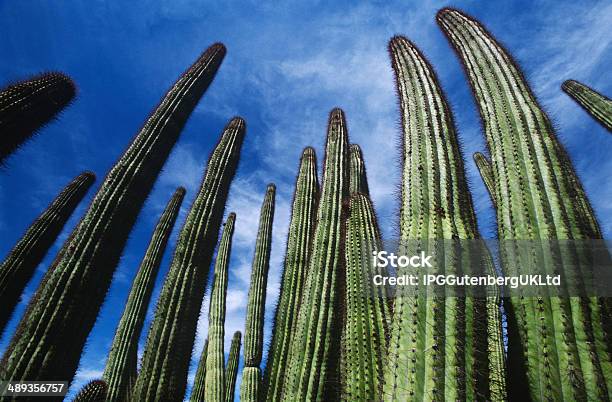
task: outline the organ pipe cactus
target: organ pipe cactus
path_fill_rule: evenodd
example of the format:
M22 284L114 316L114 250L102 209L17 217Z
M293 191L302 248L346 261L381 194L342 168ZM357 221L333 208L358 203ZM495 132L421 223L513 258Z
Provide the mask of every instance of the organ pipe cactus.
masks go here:
M225 54L224 45L216 44L203 53L169 91L124 153L108 174L85 215L64 245L57 258L43 279L18 327L0 363L0 378L10 378L15 381L26 380L71 381L76 371L82 350L103 302L121 254L140 210L170 152L190 114L212 80Z
M272 336L264 378L264 388L263 392L266 400L271 401L276 401L280 399L286 374L290 343L296 329L296 321L307 273L307 266L312 250L312 242L319 191L316 155L313 148L307 146L302 154L293 197L292 210L289 228L287 246L278 304L276 309Z
M108 389L106 382L102 380L93 380L86 384L79 392L73 400L73 402L105 402Z
M65 74L57 72L51 72L38 75L28 80L11 85L0 92L0 164L38 130L52 119L73 100L76 90L74 82Z
M362 152L360 146L357 144L350 144L350 178L349 191L351 195L355 193L361 193L369 196L369 189L365 165Z
M0 312L0 334L2 333L12 314L26 285L31 278L36 268L41 262L57 238L65 224L88 190L95 180L95 174L88 172L81 174L71 181L53 201L49 206L34 222L10 252L0 267L0 297L3 307Z
M151 239L133 282L125 308L116 331L104 372L103 377L108 385L108 390L106 402L124 402L130 394L131 387L136 379L137 373L137 363L138 343L160 264L185 194L185 189L180 186L176 191L163 212L155 228Z
M491 311L499 310L498 299L476 301L471 297L447 297L431 294L422 286L416 296L403 294L395 299L383 396L385 400L505 400L504 361L499 314L487 317L486 303L493 303ZM444 240L459 239L477 239L479 235L471 197L468 188L461 154L451 112L432 68L416 47L404 37L398 36L391 40L389 46L400 101L403 153L400 220L400 247L406 248L418 241L423 241L423 248ZM439 260L437 265L444 266L446 274L459 274L463 268L452 262L452 258L445 254L447 265ZM398 275L403 273L404 268L398 268ZM497 344L487 349L488 342Z
M160 401L182 400L185 390L190 358L196 333L198 317L208 277L208 273L221 223L230 185L236 171L245 132L245 121L240 118L234 118L226 125L220 140L210 157L201 187L187 217L178 239L176 249L158 301L155 317L148 334L141 367L132 396L133 400Z
M261 372L259 366L261 362L263 347L263 331L267 281L272 240L272 229L275 206L275 198L276 188L274 184L269 184L266 193L261 209L260 218L251 273L251 283L248 296L244 345L244 364L240 396L241 401L250 402L255 402L259 400L261 389Z
M307 270L308 271L291 347L282 400L301 401L323 400L323 395L333 400L338 391L338 362L339 346L338 341L341 328L339 306L342 299L340 292L343 270L342 266L343 220L343 203L347 197L349 184L348 135L344 113L339 109L334 109L330 114L325 155L322 190L316 217L317 224L313 240L313 250Z
M612 131L612 100L587 86L575 80L566 80L562 85L562 89L571 97L586 111L603 126L610 131Z
M194 383L190 397L190 402L200 402L205 400L206 378L206 363L208 351L208 347L209 341L206 339L200 358L198 366L196 372L195 376Z
M383 381L383 367L387 349L389 310L386 295L372 286L372 278L378 273L382 274L373 264L371 256L373 251L382 250L381 237L373 206L368 197L360 193L356 193L351 196L347 223L345 247L346 273L346 289L344 305L346 310L346 315L342 339L342 399L348 401L361 401L365 402L380 400Z
M228 269L232 239L234 229L235 213L230 213L225 224L218 251L214 269L214 277L213 286L210 298L208 337L208 349L206 359L206 379L205 396L204 400L208 402L224 402L225 396L224 338L225 334L224 328L226 309L226 297L228 281Z
M600 238L601 234L590 205L566 152L556 137L550 121L538 104L522 73L505 50L477 21L457 10L447 8L439 11L437 20L463 63L479 108L491 157L499 240L528 239L545 241L554 240ZM511 297L509 308L509 388L511 397L523 397L528 394L534 400L609 400L612 390L612 372L609 347L603 326L609 316L603 301L595 298L534 296L522 297ZM554 269L560 264L564 267L579 267L584 257L579 249L553 260L549 259L540 266L542 270ZM504 269L520 269L531 262L520 259L510 263L510 254L501 247Z
M225 373L225 402L233 402L234 398L237 375L239 363L239 358L241 346L241 331L236 331L233 336L230 349L228 360Z

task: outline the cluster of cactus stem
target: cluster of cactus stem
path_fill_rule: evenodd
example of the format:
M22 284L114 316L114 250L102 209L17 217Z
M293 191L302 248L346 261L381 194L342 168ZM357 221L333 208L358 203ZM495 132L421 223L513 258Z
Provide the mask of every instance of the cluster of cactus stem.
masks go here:
M391 298L384 287L373 287L372 276L385 273L369 257L384 246L369 188L363 153L358 144L350 144L344 112L336 107L329 115L322 182L318 179L315 149L308 147L302 151L294 192L279 295L263 376L264 321L276 193L275 184L268 185L261 209L246 310L240 401L353 401L532 400L611 400L612 374L609 300L590 296L510 296L502 301L496 290L483 296L451 297L432 293L425 285ZM209 159L199 190L181 229L147 337L140 369L137 364L138 344L160 266L186 190L178 188L161 215L137 271L110 350L103 377L84 386L74 401L181 401L185 395L190 360L213 253L217 247L208 316L208 335L200 356L190 397L190 401L234 402L242 338L241 332L234 333L226 363L224 350L226 302L235 214L230 212L218 240L229 190L239 162L247 123L237 116L226 125ZM189 115L214 78L225 54L224 45L216 44L207 49L170 90L110 172L40 284L0 362L0 379L72 381L86 340L98 314L132 227ZM482 118L488 150L473 157L496 212L498 240L579 240L603 238L592 207L568 156L519 69L504 48L476 20L455 9L444 8L436 19L462 62ZM481 240L451 109L431 65L416 46L403 36L393 36L388 46L399 99L401 135L401 172L398 252L406 255L418 249L435 253L445 274L496 274L492 254L486 249L470 273L452 246L439 252L440 243ZM6 325L30 277L95 179L92 173L83 173L71 182L33 224L0 266L0 332ZM9 87L0 94L0 131L13 130L0 143L0 162L74 97L74 84L64 75L52 73ZM608 98L571 79L562 88L607 129L612 127L612 103ZM579 266L589 260L577 246L570 254L546 255L544 270L554 271L559 266ZM532 262L515 256L503 244L500 248L501 269L511 273ZM504 347L502 312L506 312L508 352Z

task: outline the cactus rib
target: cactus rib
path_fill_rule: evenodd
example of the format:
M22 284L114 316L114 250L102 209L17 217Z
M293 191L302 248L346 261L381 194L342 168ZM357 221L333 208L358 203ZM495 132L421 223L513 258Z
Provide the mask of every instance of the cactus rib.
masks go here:
M566 80L562 85L562 89L572 98L588 113L605 128L612 132L612 100L589 87L575 80Z
M205 400L206 380L206 372L207 368L206 363L208 351L208 347L209 341L206 339L203 347L198 366L196 372L193 386L190 397L190 402L200 402Z
M225 402L234 402L234 398L239 362L241 343L241 331L236 331L233 336L230 348L230 350L225 373Z
M482 179L488 192L494 207L496 207L495 194L495 185L491 163L486 157L486 156L479 152L476 152L473 156L474 160L479 172Z

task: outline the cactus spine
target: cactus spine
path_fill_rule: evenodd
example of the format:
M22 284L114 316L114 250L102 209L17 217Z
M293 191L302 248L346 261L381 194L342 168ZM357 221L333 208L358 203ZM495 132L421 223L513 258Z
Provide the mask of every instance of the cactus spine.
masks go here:
M206 361L206 377L205 400L209 402L224 402L225 396L224 338L225 334L224 328L226 309L226 297L228 281L228 269L232 239L234 229L235 213L230 213L225 224L218 251L214 271L214 279L212 291L210 299L209 320L208 339L209 343Z
M188 369L195 336L198 317L207 281L208 273L221 223L229 188L237 168L245 130L245 122L240 118L234 118L229 122L211 156L199 191L180 233L173 259L159 298L154 320L149 331L141 367L136 383L133 396L133 400L160 401L182 400L185 392Z
M73 100L76 90L74 82L66 75L56 72L52 72L39 75L27 80L9 86L0 92L0 131L2 135L0 139L0 165L2 165L6 158L17 149L38 130L52 119Z
M269 184L266 193L261 209L259 225L252 268L251 281L248 297L244 346L244 365L240 396L241 401L250 402L255 402L259 400L261 389L261 372L259 366L261 362L263 347L263 333L266 292L272 237L272 229L275 206L275 196L276 188L274 184Z
M79 392L73 400L73 402L105 402L107 393L108 387L105 381L101 380L93 380L83 386Z
M289 356L289 369L286 375L282 399L294 401L322 400L324 395L331 399L337 391L337 374L339 345L336 344L340 330L338 308L341 300L340 289L342 271L343 215L343 203L347 197L349 181L348 174L348 134L344 114L341 110L336 108L330 112L324 166L324 175L321 195L316 217L317 223L313 240L313 251L308 265L306 281Z
M158 175L191 112L212 80L225 54L224 45L216 44L209 48L173 86L128 148L108 174L85 215L64 245L53 265L47 272L0 363L0 378L10 378L14 380L56 380L71 381L76 371L82 350L102 304L121 254L138 214Z
M209 341L206 339L200 358L198 366L196 372L195 376L194 383L190 397L190 402L200 402L205 400L206 378L206 363L208 351L208 347Z
M495 186L494 196L497 206L498 235L500 240L526 239L541 240L601 238L601 234L590 205L565 151L557 139L549 119L539 106L521 72L510 57L481 24L456 9L443 9L438 14L437 20L465 66L484 124ZM612 391L612 371L609 351L602 323L609 318L601 301L594 298L564 297L535 297L514 297L510 299L509 342L509 390L520 390L536 400L608 400ZM575 250L574 257L565 255L543 265L543 269L558 269L558 265L580 267L581 251ZM523 267L530 263L520 260L511 263L508 252L502 248L502 261L506 270Z
M316 154L313 148L307 146L302 153L293 199L291 218L289 228L287 246L278 305L276 309L271 343L264 378L264 396L267 401L276 401L280 399L287 368L288 355L290 350L290 343L295 331L298 312L307 271L307 266L312 250L312 240L314 233L315 216L319 194Z
M383 380L383 361L386 355L386 341L388 333L389 308L384 294L376 290L372 285L372 279L377 272L372 263L371 253L382 249L381 238L373 206L368 197L364 194L356 193L351 196L347 225L345 247L346 273L346 289L344 305L346 309L346 318L342 339L342 370L343 400L364 402L380 400Z
M160 264L185 194L185 189L181 187L176 190L163 212L155 228L151 239L132 285L123 314L118 325L105 368L103 376L108 385L107 402L122 402L126 400L137 377L137 363L138 343Z
M589 87L575 80L566 80L562 85L562 89L571 97L587 112L603 126L607 129L612 132L612 100Z
M0 297L3 307L0 313L0 335L1 335L13 312L26 285L54 242L69 218L95 180L95 174L88 172L81 174L71 181L54 200L46 210L38 217L11 251L0 267Z
M360 146L357 144L350 144L350 177L349 192L350 194L359 193L369 196L369 189L364 159Z
M417 296L404 295L396 297L384 390L384 400L504 400L503 349L501 343L499 315L497 321L477 328L486 313L484 304L469 297L445 297L431 294L422 286ZM400 215L400 247L408 247L416 241L425 241L423 246L446 239L475 239L479 237L474 210L465 175L462 156L449 107L432 68L415 46L403 37L394 37L389 45L400 100L403 147L402 195ZM482 344L495 338L498 342L488 363ZM461 268L451 263L448 255L443 255L449 263L445 266L447 275ZM501 394L494 395L489 386L502 384ZM490 378L483 378L485 370L490 372ZM492 309L500 308L496 303Z
M234 396L239 363L239 358L241 346L241 331L236 331L233 336L232 340L227 364L225 374L225 402L234 402Z

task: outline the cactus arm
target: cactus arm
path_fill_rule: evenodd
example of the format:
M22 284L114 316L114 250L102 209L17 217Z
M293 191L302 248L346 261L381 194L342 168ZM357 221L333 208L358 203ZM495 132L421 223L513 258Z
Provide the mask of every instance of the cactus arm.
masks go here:
M66 75L56 72L51 72L38 75L28 80L11 85L0 91L0 154L0 167L7 157L16 150L34 134L39 129L53 119L66 107L72 102L76 93L76 87L73 81Z
M133 282L126 305L115 334L103 376L108 385L107 402L123 402L130 394L130 389L137 377L137 363L138 343L160 264L185 194L185 188L179 187L168 203L157 224Z
M336 380L334 371L337 360L338 351L333 342L337 341L337 335L340 317L337 310L340 299L339 292L343 235L343 203L348 194L348 135L344 113L339 109L334 109L330 114L324 164L324 175L321 194L316 217L317 224L313 240L313 250L308 267L308 272L289 357L289 369L286 375L282 399L294 401L321 400L323 394L332 399L334 389L326 389L326 386L333 386Z
M496 207L495 194L495 187L492 166L491 168L491 163L481 152L476 152L473 156L474 160L479 172L482 179L489 194L494 207Z
M349 192L351 195L355 193L361 193L369 196L369 188L368 184L365 164L362 151L358 144L350 144L350 175Z
M225 46L218 44L208 49L176 83L167 94L136 137L108 174L84 216L64 245L57 258L44 277L0 362L0 378L11 378L15 380L53 380L72 381L77 369L82 350L103 302L121 254L140 210L170 152L191 112L211 82L225 54Z
M73 402L105 402L107 393L108 387L105 381L101 380L93 380L83 386L79 392L73 400Z
M198 366L196 372L193 386L190 397L190 402L200 402L205 400L206 381L207 367L206 360L207 362L208 346L210 340L206 339L200 358Z
M295 331L297 315L300 307L303 287L306 280L308 262L312 251L312 242L317 204L319 196L316 155L313 148L307 146L302 153L293 199L291 218L289 228L286 254L281 282L279 301L276 309L271 342L265 371L263 389L266 401L278 401L281 396L286 372L291 340Z
M263 349L263 333L266 293L272 238L272 228L274 216L276 188L274 184L269 184L266 193L261 209L260 218L251 273L251 284L249 289L246 318L246 326L244 344L244 358L245 366L243 370L243 378L241 386L241 401L250 402L257 402L260 397L260 390L261 372L259 368L261 361Z
M178 239L173 258L158 301L155 316L148 333L141 367L132 397L134 400L165 401L184 397L190 358L196 333L196 327L207 280L209 268L217 239L231 182L236 172L245 131L245 122L240 118L234 118L226 126L217 145L210 157L200 189L192 205Z
M230 350L225 373L225 402L234 402L234 398L239 362L241 343L241 331L236 331L233 336L230 348Z
M25 287L32 276L35 270L57 238L68 219L85 195L95 180L95 174L86 172L79 175L68 184L49 206L34 222L10 252L0 266L0 297L3 307L0 311L0 335L1 335L13 312Z
M612 100L589 87L575 80L566 80L562 85L562 89L588 113L597 121L610 132L612 132Z

